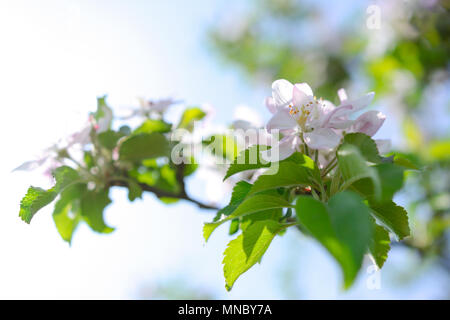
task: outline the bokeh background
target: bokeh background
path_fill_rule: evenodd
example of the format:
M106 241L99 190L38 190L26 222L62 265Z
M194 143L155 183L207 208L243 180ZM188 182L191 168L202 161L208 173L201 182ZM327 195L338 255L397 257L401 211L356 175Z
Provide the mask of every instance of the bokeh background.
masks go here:
M149 1L1 0L0 5L0 133L3 141L0 162L0 198L2 202L0 217L0 298L54 298L159 299L169 298L278 299L357 298L411 299L415 298L450 299L450 251L449 247L450 201L450 1L323 1L266 0L232 1ZM339 268L318 244L293 230L275 240L261 263L242 276L230 293L225 291L221 264L223 251L229 239L226 228L219 229L206 246L202 238L202 224L212 218L214 212L200 210L188 203L165 206L149 194L130 205L124 190L112 190L113 204L106 209L106 221L117 229L110 235L95 234L85 226L80 226L70 247L59 238L49 208L42 210L28 226L18 218L19 203L29 184L37 185L47 183L37 174L11 173L12 169L80 125L95 107L96 97L105 94L116 112L137 104L137 96L152 98L172 96L181 99L188 105L208 105L215 109L212 122L219 126L229 124L243 109L247 118L267 120L269 116L263 105L264 96L270 95L270 84L276 78L285 78L293 82L308 82L318 95L336 100L336 90L344 86L352 96L375 90L374 107L387 115L387 121L376 137L392 139L394 149L422 166L424 171L409 174L406 190L397 195L397 201L408 209L413 237L393 246L384 268L374 275L367 260L354 287L346 292L341 290ZM220 177L201 170L187 182L192 195L198 198L217 197L226 202L226 192L221 192ZM375 275L381 285L371 286ZM180 107L171 110L176 117Z

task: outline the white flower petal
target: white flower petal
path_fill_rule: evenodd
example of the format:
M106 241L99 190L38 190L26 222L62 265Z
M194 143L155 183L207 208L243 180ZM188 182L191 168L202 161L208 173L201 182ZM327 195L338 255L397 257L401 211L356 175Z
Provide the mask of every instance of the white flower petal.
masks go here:
M272 147L271 149L261 152L261 156L263 160L273 162L279 161L283 160L287 158L295 152L300 142L300 138L295 135L287 136L280 140L278 145Z
M391 148L391 140L389 139L376 139L375 142L377 146L378 150L380 154L385 154L389 152Z
M347 100L348 100L348 97L346 92L344 88L342 88L337 91L340 102L342 103Z
M357 118L354 123L352 127L352 132L359 132L364 133L370 136L372 136L377 132L384 122L386 117L382 112L372 110L364 113Z
M339 143L342 138L331 129L327 128L320 128L311 132L305 133L304 136L305 143L312 149L320 149L318 150L324 149L326 150L335 148Z
M346 100L340 105L343 106L348 106L348 105L352 106L351 112L353 113L362 109L369 105L372 101L374 97L374 92L370 92L365 95L356 99L349 101L350 100Z
M311 96L306 94L295 85L293 88L292 99L292 101L293 105L299 107L311 101L312 97Z
M310 86L306 83L299 83L295 84L295 87L305 95L311 97L315 96L314 95L312 90Z
M292 100L293 87L293 84L286 80L282 79L273 82L272 87L272 94L275 104L278 108L284 107L290 104Z
M277 107L273 98L271 97L267 97L265 100L265 104L270 113L275 114L277 111Z
M290 115L288 110L284 109L279 109L269 121L266 126L266 127L269 132L272 130L276 129L280 130L291 129L297 127L297 123L294 118Z

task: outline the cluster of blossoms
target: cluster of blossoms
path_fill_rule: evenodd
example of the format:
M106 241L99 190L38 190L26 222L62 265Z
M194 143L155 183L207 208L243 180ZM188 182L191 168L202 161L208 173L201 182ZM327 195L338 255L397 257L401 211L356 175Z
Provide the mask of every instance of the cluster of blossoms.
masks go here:
M362 114L353 121L350 116L368 106L373 99L375 93L371 92L354 100L348 99L345 89L341 89L337 92L341 103L337 106L327 100L317 99L309 85L305 83L299 83L294 85L283 79L272 82L272 97L266 98L266 106L273 115L266 126L267 132L279 132L282 137L275 149L261 153L263 157L269 161L282 160L288 157L296 151L308 153L309 150L317 150L322 160L338 146L344 133L360 132L372 136L379 130L385 119L385 115L377 111L368 111ZM375 140L380 153L388 153L390 146L390 140ZM326 165L321 161L321 166Z
M100 107L102 116L97 119L91 114L85 124L81 128L81 129L60 140L48 148L44 150L40 156L33 160L27 161L16 168L12 171L29 171L41 168L45 176L47 176L52 179L52 171L57 168L65 164L66 159L76 160L71 156L76 149L82 149L87 145L91 143L91 133L93 129L98 134L107 131L110 127L113 117L112 111L105 105Z

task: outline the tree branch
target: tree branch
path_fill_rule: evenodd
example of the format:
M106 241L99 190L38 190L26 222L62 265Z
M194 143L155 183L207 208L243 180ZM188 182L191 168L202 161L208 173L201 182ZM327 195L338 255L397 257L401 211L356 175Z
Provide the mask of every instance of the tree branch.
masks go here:
M219 208L215 206L203 203L188 196L185 190L184 185L184 177L183 180L183 184L180 183L180 192L176 193L164 190L142 183L137 183L143 191L154 193L158 198L164 197L173 198L184 200L188 201L197 205L198 207L203 209L218 210ZM109 186L128 187L128 183L124 180L114 180L114 179L109 182ZM178 175L177 178L178 181Z

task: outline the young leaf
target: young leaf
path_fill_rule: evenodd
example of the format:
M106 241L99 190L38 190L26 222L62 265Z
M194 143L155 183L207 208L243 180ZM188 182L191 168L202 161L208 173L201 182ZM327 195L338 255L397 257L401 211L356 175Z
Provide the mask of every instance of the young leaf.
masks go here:
M378 267L381 269L383 265L387 258L390 247L390 241L389 232L384 228L375 223L376 222L371 218L374 230L373 233L373 237L370 243L369 250L375 261Z
M297 199L296 210L297 216L302 226L328 250L341 266L344 278L344 284L346 288L350 287L354 280L361 266L364 255L368 247L371 237L372 227L369 220L369 210L360 197L353 193L348 191L337 194L331 198L327 206L321 202L310 197L302 196Z
M240 181L234 186L230 201L230 203L226 206L218 211L213 221L218 221L223 216L221 215L229 216L243 201L247 195L250 190L252 186L251 184L245 181Z
M282 225L272 220L256 222L250 226L240 235L229 243L224 253L224 258L223 262L224 266L224 273L226 284L226 288L229 292L238 277L245 272L261 259L276 234L288 226Z
M30 187L21 202L19 215L23 221L29 224L32 218L40 209L49 204L57 197L58 193L62 191L67 186L80 180L80 178L76 170L67 166L63 166L53 170L53 175L55 179L55 184L53 188L46 190L36 187Z
M204 224L203 233L206 242L208 240L212 232L219 226L225 222L233 219L239 217L254 213L271 209L289 207L294 207L288 202L280 197L262 194L245 199L236 209L235 209L233 213L226 217L226 218L216 222Z
M254 194L263 191L280 187L305 186L317 185L319 182L318 170L313 160L306 156L302 155L301 154L303 162L282 161L279 164L278 172L276 174L268 175L263 174L256 180L249 194Z
M165 136L160 133L155 132L150 134L143 133L136 135L131 136L122 142L119 151L119 156L120 160L125 161L130 161L137 162L141 161L145 159L161 157L167 155L169 151L169 144Z
M135 200L137 198L141 198L142 196L142 189L137 182L133 179L128 179L127 183L128 185L128 198L131 202Z
M199 108L195 107L194 108L190 108L185 110L178 125L178 128L182 128L190 130L192 130L194 122L203 119L203 118L206 114L204 111Z
M230 165L225 176L223 180L225 180L231 176L240 172L249 170L253 170L263 168L267 168L271 166L271 163L266 162L261 158L260 151L266 150L267 146L254 145L240 152L240 153L234 160Z
M367 135L363 133L349 133L344 136L344 143L353 145L357 147L363 157L368 161L374 163L381 163L381 158L378 151L375 141Z
M62 238L70 244L72 239L73 234L75 230L79 223L81 217L79 211L80 199L86 190L86 185L80 183L69 186L61 192L59 200L55 204L53 215L53 219L55 223L57 229Z
M343 190L351 186L359 192L367 196L373 197L376 199L380 199L381 194L381 190L379 178L377 172L374 168L367 165L366 161L359 151L358 148L353 145L344 143L338 148L337 155L340 171L344 180Z
M91 229L100 233L111 233L114 229L106 225L103 218L103 212L106 206L112 203L108 195L109 190L103 190L98 192L94 191L89 191L85 192L81 199L80 207L81 211L81 215L91 228Z
M401 189L403 185L404 175L404 169L401 167L394 164L388 163L384 163L373 166L377 171L380 180L381 186L381 202L388 201L392 199L395 193Z
M108 130L103 132L99 133L98 138L99 143L104 147L109 150L113 150L117 145L117 141L125 135L123 133L114 131L112 130Z
M369 202L372 214L372 215L384 225L397 236L399 240L400 240L410 235L410 232L407 213L404 208L395 204L393 201L387 201L389 202L379 203Z
M133 135L136 135L142 133L151 133L155 132L164 133L169 132L171 129L171 124L167 123L162 120L148 119L133 131Z

